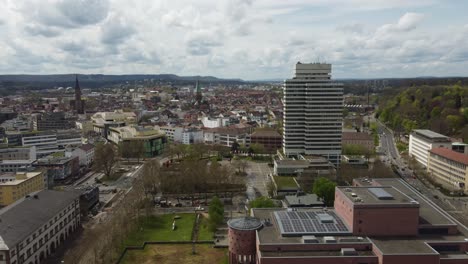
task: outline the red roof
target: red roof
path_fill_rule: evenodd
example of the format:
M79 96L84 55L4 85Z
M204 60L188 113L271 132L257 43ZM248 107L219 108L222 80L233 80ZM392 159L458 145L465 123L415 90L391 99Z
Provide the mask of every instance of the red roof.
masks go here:
M468 165L468 155L465 155L461 153L454 151L450 149L444 148L434 148L430 150L428 150L432 153L457 162L461 163L465 165Z

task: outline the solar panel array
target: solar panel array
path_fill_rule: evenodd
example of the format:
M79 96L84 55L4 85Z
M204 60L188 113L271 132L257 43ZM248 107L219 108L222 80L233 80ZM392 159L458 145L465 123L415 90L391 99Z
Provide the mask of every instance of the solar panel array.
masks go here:
M332 211L276 211L274 214L280 229L282 236L295 236L313 234L322 234L326 235L335 234L346 234L350 233L348 229L340 218ZM331 223L325 223L321 222L319 216L321 214L327 214L334 218Z

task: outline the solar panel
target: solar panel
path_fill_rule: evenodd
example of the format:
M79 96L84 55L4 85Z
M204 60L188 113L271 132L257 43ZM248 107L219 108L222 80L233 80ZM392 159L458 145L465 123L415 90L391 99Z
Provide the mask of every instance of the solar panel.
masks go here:
M370 192L376 197L380 200L390 200L394 199L393 195L392 195L382 188L368 188L369 192Z
M296 236L318 234L330 235L335 234L349 234L350 232L339 217L332 211L276 211L274 214L278 223L282 236Z

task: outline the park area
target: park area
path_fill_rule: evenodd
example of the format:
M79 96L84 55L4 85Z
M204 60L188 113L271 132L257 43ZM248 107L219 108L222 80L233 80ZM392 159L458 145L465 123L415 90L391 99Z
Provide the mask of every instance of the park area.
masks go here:
M203 263L219 264L228 263L227 253L227 249L223 249L215 248L211 245L203 244L196 244L196 255L192 254L192 244L182 244L180 245L147 245L144 250L133 250L127 251L127 253L121 262L121 264L129 264L133 263L146 264L154 263L167 264L205 264Z
M161 263L165 264L176 263L191 263L195 264L202 263L227 263L227 259L226 250L213 248L213 244L196 244L196 254L192 254L192 244L169 244L172 242L185 242L192 241L192 235L196 214L190 213L175 214L155 215L142 218L139 230L131 234L126 241L126 246L142 246L145 241L160 242L167 242L167 244L147 244L144 249L128 250L120 263ZM201 215L197 236L197 241L208 241L213 240L213 232L210 230L207 215ZM175 218L176 226L175 230L172 229L172 224Z

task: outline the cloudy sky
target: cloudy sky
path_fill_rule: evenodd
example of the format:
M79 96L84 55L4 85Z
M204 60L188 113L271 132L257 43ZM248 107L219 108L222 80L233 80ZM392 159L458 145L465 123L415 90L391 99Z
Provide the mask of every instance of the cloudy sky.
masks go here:
M328 62L333 64L333 76L339 78L412 77L419 76L468 76L468 1L459 0L253 0L22 0L0 0L0 74L19 73L96 73L113 74L136 73L172 73L182 75L212 75L220 77L251 79L284 78L289 77L296 62Z

